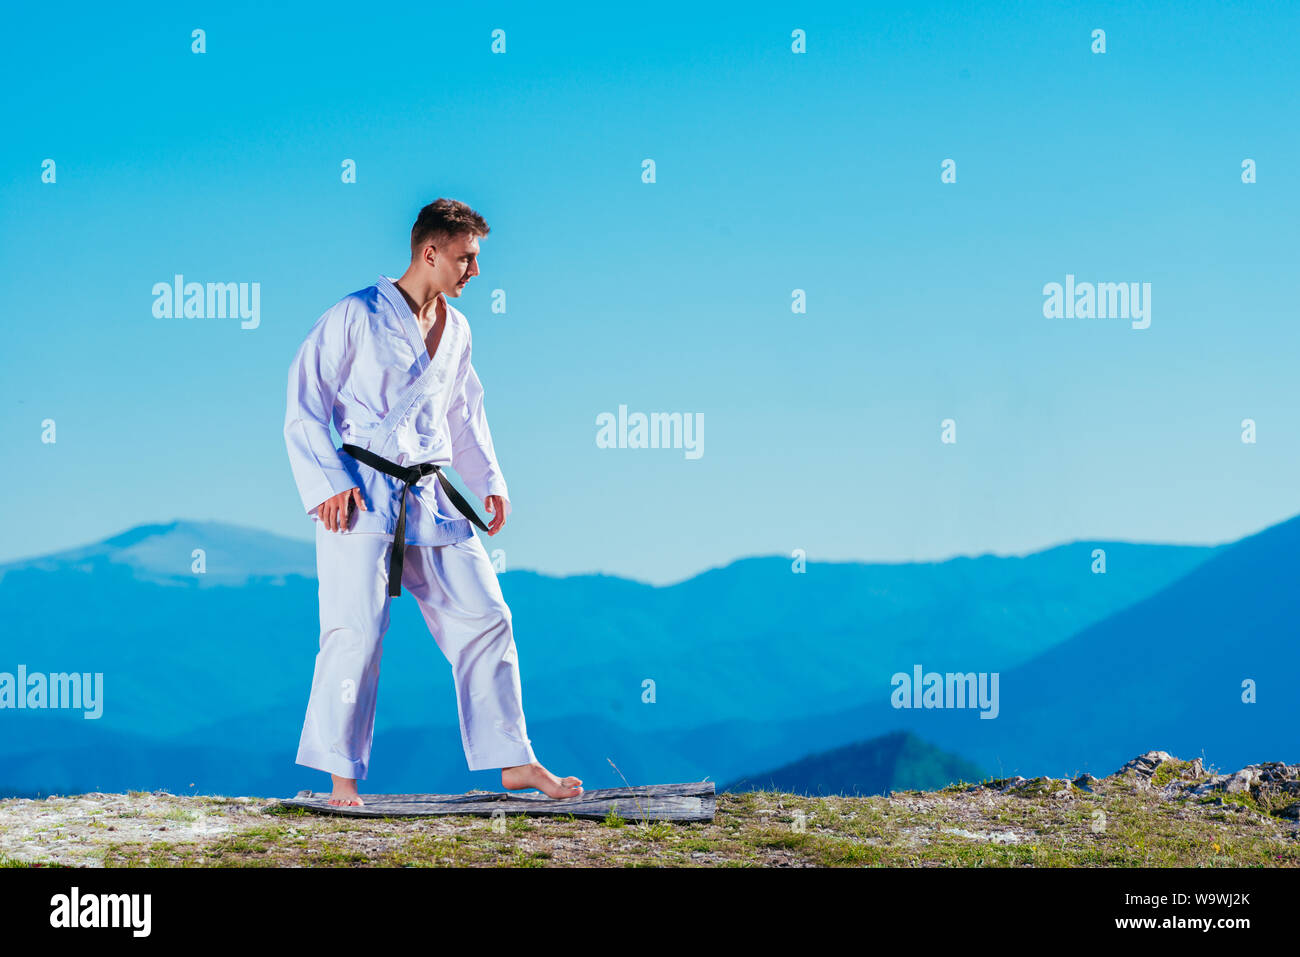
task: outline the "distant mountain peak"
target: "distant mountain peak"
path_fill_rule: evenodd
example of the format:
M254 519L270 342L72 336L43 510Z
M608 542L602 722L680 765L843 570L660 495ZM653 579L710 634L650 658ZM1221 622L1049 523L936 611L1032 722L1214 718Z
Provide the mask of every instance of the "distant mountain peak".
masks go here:
M113 566L126 566L138 579L156 582L237 585L254 578L315 577L314 545L309 541L292 539L259 529L222 522L178 519L168 522L139 525L90 544L0 566L0 575L21 570L58 572L87 571Z
M887 794L894 790L934 790L958 781L976 781L984 776L980 768L958 756L941 750L909 731L899 730L845 746L812 754L779 768L739 779L721 790L769 789L815 795L834 794L857 795Z

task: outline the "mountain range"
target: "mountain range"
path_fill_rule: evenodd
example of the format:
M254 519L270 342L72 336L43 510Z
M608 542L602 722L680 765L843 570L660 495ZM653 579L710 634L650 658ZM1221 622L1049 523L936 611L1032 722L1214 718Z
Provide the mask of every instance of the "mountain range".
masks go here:
M1293 519L1239 542L1214 547L1078 541L1017 558L986 555L925 563L808 563L803 573L782 557L746 558L665 587L605 575L551 576L524 570L501 572L502 590L512 610L530 736L541 760L561 774L577 773L588 787L705 779L731 781L899 731L992 773L1059 773L1062 762L1086 769L1149 745L1151 734L1180 736L1158 746L1184 753L1215 749L1224 763L1287 753L1276 734L1255 742L1250 735L1298 709L1278 696L1277 681L1296 670L1286 642L1296 602L1291 582L1300 523ZM86 721L73 711L0 711L0 794L139 789L275 795L318 786L323 774L293 764L318 638L313 545L226 523L177 522L139 527L89 546L0 566L0 671L103 673L104 716ZM381 675L370 793L497 788L493 773L465 771L449 669L411 598L405 594L394 603ZM927 671L999 673L999 717L981 721L973 711L891 708L891 677L920 665ZM1261 684L1258 704L1240 705L1237 684L1253 675ZM1097 574L1096 549L1105 551L1105 574Z

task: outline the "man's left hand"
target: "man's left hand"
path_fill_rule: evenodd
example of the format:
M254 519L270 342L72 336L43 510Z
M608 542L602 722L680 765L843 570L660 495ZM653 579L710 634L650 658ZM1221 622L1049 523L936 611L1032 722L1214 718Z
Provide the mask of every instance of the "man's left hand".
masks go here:
M498 495L489 495L485 501L485 508L494 516L489 523L487 531L489 535L495 535L503 526L506 520L504 502L503 498Z

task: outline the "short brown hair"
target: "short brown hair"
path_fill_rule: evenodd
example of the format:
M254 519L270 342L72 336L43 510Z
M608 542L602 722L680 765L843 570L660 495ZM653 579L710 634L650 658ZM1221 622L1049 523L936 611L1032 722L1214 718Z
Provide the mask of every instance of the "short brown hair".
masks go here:
M425 245L431 242L436 246L442 246L453 237L466 233L477 236L486 236L490 228L481 215L462 202L445 198L440 198L422 208L411 231L411 248L412 256Z

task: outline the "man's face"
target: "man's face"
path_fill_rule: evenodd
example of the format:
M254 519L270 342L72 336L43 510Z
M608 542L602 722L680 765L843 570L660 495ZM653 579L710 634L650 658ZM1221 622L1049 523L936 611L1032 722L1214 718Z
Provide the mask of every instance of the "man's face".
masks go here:
M435 250L436 261L434 267L435 285L447 295L458 298L471 278L479 274L477 259L479 251L478 237L468 234L461 234L451 239L443 248Z

